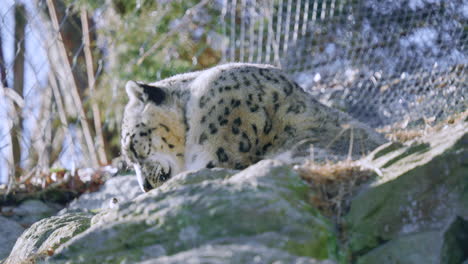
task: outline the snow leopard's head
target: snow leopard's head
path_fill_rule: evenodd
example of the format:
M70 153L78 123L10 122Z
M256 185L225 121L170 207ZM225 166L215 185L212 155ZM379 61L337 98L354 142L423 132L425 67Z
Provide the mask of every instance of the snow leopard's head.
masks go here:
M126 91L128 95L129 101L125 108L121 132L121 146L123 156L134 166L138 179L140 185L144 192L157 187L174 175L181 171L184 163L185 139L185 127L182 106L179 105L173 91L163 87L129 81L126 85Z

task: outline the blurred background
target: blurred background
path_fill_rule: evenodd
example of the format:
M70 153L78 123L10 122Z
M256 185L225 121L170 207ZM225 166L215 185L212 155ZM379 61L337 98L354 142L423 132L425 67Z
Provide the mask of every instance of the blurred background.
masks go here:
M61 181L69 188L77 188L103 174L114 172L119 155L120 123L126 99L124 87L127 80L153 82L178 73L202 69L222 63L234 61L273 64L283 69L302 87L328 105L342 110L382 132L388 132L395 129L419 131L466 110L468 103L467 65L468 61L468 0L201 0L21 0L0 0L0 180L2 192L41 189Z

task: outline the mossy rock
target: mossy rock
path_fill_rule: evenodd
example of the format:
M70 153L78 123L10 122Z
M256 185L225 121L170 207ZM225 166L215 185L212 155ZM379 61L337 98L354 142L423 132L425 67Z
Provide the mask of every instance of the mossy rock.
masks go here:
M116 208L105 209L91 219L91 227L59 247L45 262L50 263L135 263L145 261L153 263L175 263L181 259L207 259L208 255L212 257L212 263L223 263L241 260L245 263L267 263L276 256L288 263L330 263L338 258L338 249L334 226L308 203L309 187L291 167L277 161L266 160L258 163L240 172L231 170L217 169L207 169L179 174L163 185L130 201L119 204Z
M370 156L368 162L374 167L380 169L382 176L367 189L363 191L353 199L350 211L346 217L346 224L344 228L352 254L357 259L364 257L357 263L456 263L442 261L443 235L449 226L457 217L465 221L468 219L468 129L465 122L457 125L445 128L418 141L405 146L395 148L382 155ZM415 262L409 258L405 261L395 260L410 253L402 249L409 243L413 244L411 253L419 260ZM389 146L383 146L373 153L379 154ZM396 262L388 262L393 258Z

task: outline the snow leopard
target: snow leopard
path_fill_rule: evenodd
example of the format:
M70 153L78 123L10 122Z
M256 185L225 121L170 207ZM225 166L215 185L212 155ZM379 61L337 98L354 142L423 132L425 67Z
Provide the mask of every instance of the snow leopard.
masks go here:
M173 176L183 171L217 167L241 170L265 158L273 158L294 160L295 156L301 157L311 155L318 160L328 159L332 157L361 156L385 142L384 138L366 125L355 120L343 112L330 108L319 102L292 80L280 69L270 65L241 63L229 63L200 71L176 75L172 77L151 83L128 81L125 87L129 100L125 108L121 131L121 144L123 156L133 165L142 189L148 191L159 186Z

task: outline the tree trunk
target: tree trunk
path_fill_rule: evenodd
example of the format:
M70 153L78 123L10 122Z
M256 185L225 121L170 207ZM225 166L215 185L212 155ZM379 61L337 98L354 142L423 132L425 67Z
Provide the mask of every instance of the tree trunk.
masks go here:
M25 27L27 22L26 15L26 10L23 4L16 3L15 6L15 27L14 38L15 44L14 48L15 55L13 68L14 78L13 88L19 96L23 96L24 80L24 72L25 50ZM17 117L13 123L13 127L11 131L11 137L13 157L13 166L15 166L15 178L18 179L22 172L21 171L20 163L21 159L21 148L20 144L23 127L22 109L15 104L15 108Z
M87 147L88 155L89 160L92 167L98 167L99 163L96 150L91 132L83 105L81 97L79 93L79 87L77 84L77 80L73 77L71 81L72 88L71 86L69 91L72 99L77 109L78 118L79 118L84 138L85 146ZM60 55L64 58L65 64L63 67L67 76L73 76L73 68L71 62L66 58L68 57L67 53L68 53L63 36L64 34L60 29L60 25L56 10L55 5L53 0L47 0L47 5L52 24L55 31L59 33L57 37L57 42Z
M96 81L94 77L94 63L91 50L91 36L89 28L89 19L85 8L81 8L81 18L84 49L86 64L88 83L88 87L89 91L92 110L93 114L94 126L97 144L97 150L100 162L100 164L107 165L108 163L106 155L103 135L101 123L100 113L95 94L95 83Z
M60 0L53 0L52 3L53 3L60 26L60 33L67 52L67 57L71 66L76 85L79 90L80 97L83 97L88 86L87 71L85 57L83 50L83 42L82 21L79 12L70 12L68 1ZM89 32L90 41L94 42L97 36L93 30ZM88 19L89 27L94 29L94 22L92 19Z
M34 128L32 128L31 137L31 147L29 155L29 161L33 166L37 166L36 175L47 173L49 171L51 164L52 133L53 111L52 97L53 97L51 85L49 83L38 97L41 104L37 121Z
M6 77L6 71L4 58L3 53L3 46L1 34L1 29L0 31L0 81L3 87L8 87L8 85Z

